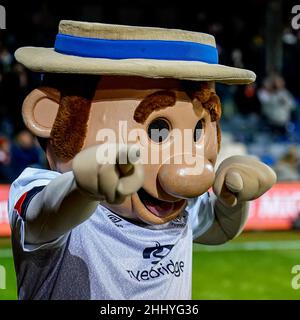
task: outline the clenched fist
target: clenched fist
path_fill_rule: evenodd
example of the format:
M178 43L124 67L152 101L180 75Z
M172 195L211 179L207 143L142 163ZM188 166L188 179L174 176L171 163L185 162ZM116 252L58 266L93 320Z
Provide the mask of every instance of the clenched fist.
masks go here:
M110 203L120 203L124 200L126 196L132 194L142 187L144 180L144 173L142 165L136 163L139 157L139 150L137 146L133 145L102 144L87 148L77 154L72 163L73 171L78 187L83 191L91 196L100 200L104 200Z
M273 186L276 181L276 174L270 167L252 157L244 156L233 156L224 160L220 165L216 173L216 177L213 186L213 190L219 200L226 205L233 207L239 202L253 200L259 197Z

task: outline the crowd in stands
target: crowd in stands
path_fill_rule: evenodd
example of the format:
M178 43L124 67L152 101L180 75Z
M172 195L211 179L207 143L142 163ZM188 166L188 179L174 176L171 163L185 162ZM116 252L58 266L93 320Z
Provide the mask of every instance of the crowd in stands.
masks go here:
M219 84L216 89L222 101L223 111L221 125L223 136L222 149L225 154L244 153L256 156L276 170L279 180L300 181L300 90L298 77L300 73L300 32L292 30L288 21L282 37L283 51L283 64L281 72L267 74L265 70L265 39L263 27L264 21L258 19L257 25L249 27L249 23L241 10L231 17L232 19L222 19L221 10L219 15L201 10L195 3L188 13L179 7L164 7L152 12L151 21L140 7L131 6L129 1L123 1L118 8L106 10L99 5L84 5L71 16L72 8L69 7L59 14L49 5L49 1L41 1L41 5L27 8L28 12L24 12L20 9L16 19L26 22L27 33L19 29L9 28L9 19L7 31L0 33L0 183L10 183L28 166L47 167L44 155L35 138L25 129L21 114L21 106L25 96L38 84L40 75L30 73L14 59L13 53L15 49L23 45L53 46L53 42L57 29L58 20L62 18L70 18L89 21L88 16L99 15L98 21L113 23L175 27L211 33L216 37L221 63L254 70L257 74L257 83L241 86L230 86ZM143 0L145 10L152 5L149 1ZM113 12L113 18L109 18Z

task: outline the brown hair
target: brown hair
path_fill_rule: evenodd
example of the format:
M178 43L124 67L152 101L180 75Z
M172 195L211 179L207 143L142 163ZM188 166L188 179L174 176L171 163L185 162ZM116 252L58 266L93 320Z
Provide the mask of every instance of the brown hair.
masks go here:
M44 87L56 90L58 99L59 107L58 112L51 131L49 142L51 145L56 156L62 160L67 161L72 159L82 148L85 140L92 99L94 95L99 76L74 75L66 74L45 74L42 83Z
M136 109L134 113L134 120L139 123L143 124L149 115L155 110L159 110L165 108L169 106L174 106L174 105L176 101L176 96L174 92L165 90L162 90L149 95L144 99L141 102Z
M214 91L209 88L204 84L201 88L201 90L200 91L196 91L194 95L195 98L200 101L204 109L208 110L212 122L216 121L217 137L218 147L218 151L220 150L221 140L221 131L219 121L221 117L221 104L220 100L218 96Z

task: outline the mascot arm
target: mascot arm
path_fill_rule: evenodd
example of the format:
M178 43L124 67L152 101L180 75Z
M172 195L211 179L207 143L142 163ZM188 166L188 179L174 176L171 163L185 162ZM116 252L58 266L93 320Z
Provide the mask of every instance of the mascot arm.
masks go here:
M99 201L91 198L82 193L77 186L73 172L72 171L63 174L51 181L43 190L33 197L28 206L26 211L25 228L25 239L26 243L35 244L41 244L55 240L82 222L89 218L96 208Z
M40 192L31 200L27 208L25 224L25 241L28 243L39 244L51 241L60 237L87 219L92 215L100 201L106 201L110 203L119 203L123 201L126 196L138 190L143 184L144 179L142 166L138 164L130 163L122 165L118 164L118 160L121 156L130 159L129 152L137 153L135 146L124 146L117 151L115 164L109 164L104 161L105 148L110 148L112 147L103 145L88 148L80 152L73 160L73 170L63 174L53 180Z
M214 193L216 197L213 203L215 215L215 220L211 227L202 235L195 240L195 242L205 244L220 244L228 241L239 235L242 231L248 217L249 201L253 200L259 197L272 187L276 180L276 175L270 167L252 157L244 156L233 156L224 160L220 165L216 173L216 178L213 187Z

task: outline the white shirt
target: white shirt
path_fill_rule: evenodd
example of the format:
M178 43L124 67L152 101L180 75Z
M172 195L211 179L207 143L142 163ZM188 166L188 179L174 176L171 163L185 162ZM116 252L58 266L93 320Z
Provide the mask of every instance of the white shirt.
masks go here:
M12 230L13 250L16 267L19 299L147 299L151 300L180 299L191 299L192 251L192 241L209 229L214 219L213 209L208 193L189 201L188 205L180 217L166 224L158 226L136 225L115 214L99 204L93 215L83 223L72 230L67 234L52 242L39 245L29 245L24 242L24 229L26 223L17 211L17 201L27 192L38 186L44 186L61 174L52 171L28 168L21 175L11 186L9 201L9 217Z

